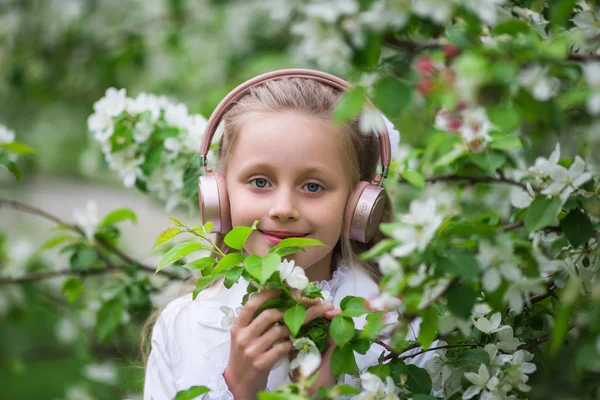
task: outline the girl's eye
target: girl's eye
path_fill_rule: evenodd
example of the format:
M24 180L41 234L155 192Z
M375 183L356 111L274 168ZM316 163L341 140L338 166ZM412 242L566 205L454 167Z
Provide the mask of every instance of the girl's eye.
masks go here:
M268 182L266 179L262 178L256 178L251 180L251 184L255 187L258 188L262 188L260 189L267 187L269 183Z
M316 193L322 190L323 188L322 186L316 183L309 183L305 185L305 186L308 191L312 193Z

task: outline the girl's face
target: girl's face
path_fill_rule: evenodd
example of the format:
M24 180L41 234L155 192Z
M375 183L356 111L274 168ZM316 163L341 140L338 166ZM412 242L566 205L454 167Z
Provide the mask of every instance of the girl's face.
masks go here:
M309 247L306 251L287 256L305 269L310 281L329 279L332 250L340 238L345 206L351 187L351 178L343 158L343 144L340 136L331 132L332 126L321 120L292 111L275 113L266 113L249 117L242 126L229 159L226 181L231 209L232 224L250 226L255 220L259 221L258 230L252 233L245 245L246 251L263 256L283 238L294 236L318 239L327 246Z

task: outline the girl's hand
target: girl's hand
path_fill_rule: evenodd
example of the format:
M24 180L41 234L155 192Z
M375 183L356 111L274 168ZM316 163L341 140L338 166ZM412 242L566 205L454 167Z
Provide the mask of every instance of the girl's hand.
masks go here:
M285 325L274 325L283 319L283 311L275 309L266 309L255 318L255 314L264 302L280 296L280 291L274 290L268 290L254 296L244 305L230 331L231 337L230 352L228 364L224 372L224 377L228 387L235 399L246 400L255 399L258 392L265 389L270 371L274 364L283 356L289 353L293 346L289 339L290 331Z
M224 377L229 389L236 399L255 399L258 392L265 389L270 371L275 363L282 357L290 353L293 347L289 339L290 331L284 324L274 326L274 324L282 321L284 312L276 309L266 309L254 318L255 312L268 300L280 296L281 291L273 290L268 290L252 297L241 310L237 319L230 331L231 335L230 354L227 368L224 373ZM307 323L329 311L334 307L331 303L321 303L317 300L316 302L312 301L308 304L305 321Z

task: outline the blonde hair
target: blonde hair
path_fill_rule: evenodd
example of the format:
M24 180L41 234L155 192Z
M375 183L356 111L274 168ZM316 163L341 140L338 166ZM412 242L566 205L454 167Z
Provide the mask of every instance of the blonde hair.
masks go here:
M289 78L267 81L258 86L253 87L233 105L223 118L224 127L223 134L219 142L219 157L222 173L226 174L231 154L242 126L248 117L258 114L284 112L288 111L302 113L331 124L334 110L343 95L341 91L314 80L303 78ZM332 129L332 134L341 134L345 157L353 188L359 181L371 181L378 171L380 151L378 138L372 133L365 134L360 131L357 118L343 124L340 129ZM381 277L378 265L373 261L362 261L359 256L384 238L379 230L367 244L350 240L345 220L344 219L341 238L333 249L332 268L342 264L354 268L363 268L377 283ZM157 310L146 322L142 330L142 355L146 363L149 350L146 345L150 328L161 310ZM386 203L381 222L390 222L392 217L390 197L384 192ZM230 249L223 242L224 235L218 234L216 243L225 253ZM185 290L190 291L189 285Z

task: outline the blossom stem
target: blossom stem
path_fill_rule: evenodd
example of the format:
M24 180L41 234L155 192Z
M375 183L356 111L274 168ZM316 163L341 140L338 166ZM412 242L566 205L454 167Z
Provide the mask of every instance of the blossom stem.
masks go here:
M70 224L51 214L43 210L17 201L0 198L0 208L5 207L41 217L73 231L84 237L85 237L85 233L78 225ZM148 272L155 273L155 268L141 263L128 256L115 246L100 237L95 237L96 243L113 253L129 265L138 265L141 270ZM178 280L182 278L177 275L164 271L160 273L172 279ZM67 270L74 274L78 274L80 272L89 272L87 271L81 271ZM114 267L122 269L126 267ZM19 283L17 282L8 282L11 283ZM0 279L0 283L4 282ZM57 272L55 271L47 271L50 272Z
M519 349L529 350L537 346L538 345L543 343L549 340L551 334L547 334L536 338L530 342L519 346L517 349L521 350Z
M485 345L486 344L478 343L464 343L462 344L454 344L436 347L428 348L430 349L420 351L416 353L400 357L399 358L400 360L404 360L410 358L412 358L425 353L436 350L443 349L462 347L484 347Z
M477 176L470 176L448 175L441 175L425 178L425 181L431 183L446 181L466 181L470 184L473 185L477 183L500 183L512 185L520 187L526 190L527 189L525 184L503 177ZM399 179L399 183L409 183L403 179Z

